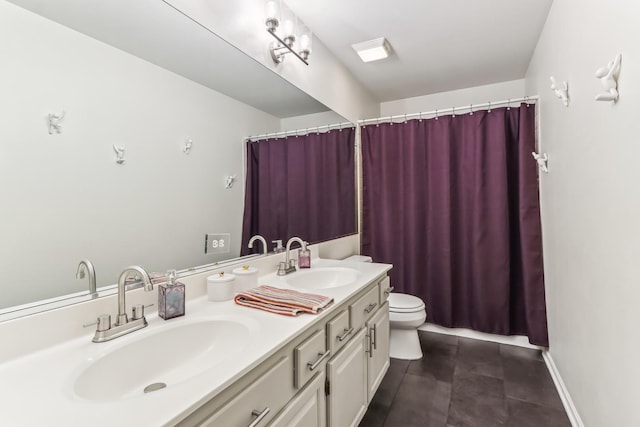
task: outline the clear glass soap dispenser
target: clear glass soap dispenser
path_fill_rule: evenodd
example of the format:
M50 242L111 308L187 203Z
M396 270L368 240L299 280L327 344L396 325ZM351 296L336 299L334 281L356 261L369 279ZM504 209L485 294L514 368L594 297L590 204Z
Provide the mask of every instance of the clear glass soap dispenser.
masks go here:
M185 313L185 284L176 281L176 270L167 270L167 283L159 284L158 297L158 316L166 320L177 317L183 316Z

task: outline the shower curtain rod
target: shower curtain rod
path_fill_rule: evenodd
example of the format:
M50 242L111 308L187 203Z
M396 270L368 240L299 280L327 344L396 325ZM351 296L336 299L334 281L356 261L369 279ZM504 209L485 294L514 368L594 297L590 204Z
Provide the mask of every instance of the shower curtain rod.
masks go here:
M399 119L405 120L415 118L423 118L438 117L439 115L449 113L454 114L459 112L462 113L468 113L483 109L491 109L491 107L505 106L509 106L513 103L525 102L527 103L539 100L537 95L535 96L527 96L500 101L477 104L471 104L459 107L453 107L442 109L437 109L433 111L405 114L388 116L383 117L358 120L358 125L365 125L368 123L390 122Z
M342 122L344 123L331 124L294 130L277 132L272 133L268 133L252 136L245 137L244 141L258 142L256 141L272 138L277 138L291 136L302 136L310 133L314 131L318 133L321 131L323 132L327 132L333 129L344 129L354 127L354 123L350 122Z

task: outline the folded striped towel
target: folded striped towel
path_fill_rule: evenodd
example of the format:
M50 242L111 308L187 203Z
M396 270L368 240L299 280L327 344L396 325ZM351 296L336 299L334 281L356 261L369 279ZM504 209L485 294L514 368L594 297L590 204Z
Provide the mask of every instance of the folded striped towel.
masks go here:
M269 286L259 286L237 294L234 299L235 303L244 306L255 308L282 315L295 316L305 312L315 314L333 303L333 298L321 295L302 293L294 290L278 288Z

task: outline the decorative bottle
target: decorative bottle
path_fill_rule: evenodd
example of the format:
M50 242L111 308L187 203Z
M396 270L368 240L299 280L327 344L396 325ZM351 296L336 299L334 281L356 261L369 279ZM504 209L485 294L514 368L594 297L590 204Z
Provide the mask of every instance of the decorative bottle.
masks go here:
M299 250L298 259L298 264L300 268L310 268L311 266L311 255L310 250L306 248L305 244L303 248Z
M167 283L159 284L158 297L158 316L165 320L182 316L185 314L185 284L176 281L176 270L169 270L167 273Z

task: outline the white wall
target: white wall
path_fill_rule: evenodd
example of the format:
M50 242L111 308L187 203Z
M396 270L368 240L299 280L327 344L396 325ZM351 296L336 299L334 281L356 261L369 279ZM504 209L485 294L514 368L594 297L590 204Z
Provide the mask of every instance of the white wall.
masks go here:
M640 413L637 407L640 400L640 305L640 270L638 264L640 253L640 167L640 122L638 112L640 101L640 48L639 3L620 0L555 0L526 77L527 91L541 94L541 149L549 154L549 174L541 176L541 199L545 270L551 354L582 420L587 427L640 426ZM594 101L594 96L603 89L594 75L596 69L607 64L621 51L623 57L619 83L620 99L616 104ZM549 88L550 75L569 82L571 104L567 109Z
M454 107L467 106L471 104L480 104L495 101L499 101L535 94L529 94L525 93L525 83L523 79L475 87L403 99L382 103L380 109L381 116L397 115L433 111L436 109L446 109Z
M47 297L87 289L87 281L74 279L78 261L86 257L95 262L99 284L114 283L123 267L137 263L152 271L188 267L213 261L213 256L204 254L204 235L209 232L231 232L232 240L231 254L238 254L244 201L242 138L248 135L279 130L280 120L170 72L0 0L0 118L0 199L2 203L0 230L0 269L6 279L0 282L0 308ZM46 124L46 114L66 111L62 134L48 135ZM112 144L126 145L126 164L116 164ZM230 191L223 188L224 175L237 173L239 181ZM187 156L181 150L187 135L193 139L193 151ZM64 284L65 290L54 289L56 284Z

